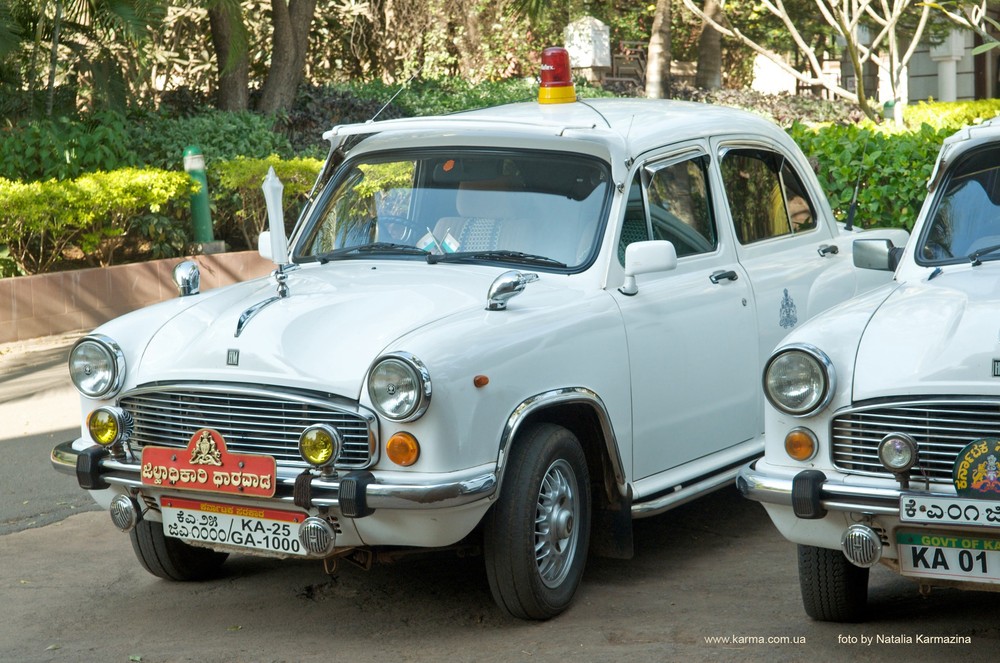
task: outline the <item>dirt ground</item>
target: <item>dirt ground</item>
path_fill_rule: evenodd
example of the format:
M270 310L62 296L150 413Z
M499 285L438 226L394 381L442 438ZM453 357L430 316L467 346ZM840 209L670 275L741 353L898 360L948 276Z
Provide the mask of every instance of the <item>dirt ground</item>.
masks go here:
M540 624L505 618L492 602L480 559L436 554L364 571L346 564L329 577L317 562L286 562L243 556L230 558L223 578L201 583L171 583L149 576L135 560L127 537L117 532L103 511L80 512L57 523L0 536L0 661L242 662L345 661L826 661L852 660L949 661L996 654L1000 641L994 594L938 591L921 598L914 584L876 568L871 593L873 620L863 625L819 624L806 618L799 603L794 547L779 537L760 507L728 489L659 517L637 522L635 558L627 561L591 559L574 605L560 617ZM922 635L951 636L970 637L970 644L905 643ZM863 637L900 638L894 643L860 644Z

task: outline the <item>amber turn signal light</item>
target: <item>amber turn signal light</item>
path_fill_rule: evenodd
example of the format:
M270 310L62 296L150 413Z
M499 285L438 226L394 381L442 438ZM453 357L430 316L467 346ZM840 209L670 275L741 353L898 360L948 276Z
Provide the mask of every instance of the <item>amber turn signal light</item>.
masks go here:
M805 428L797 428L790 431L785 438L785 449L788 456L797 461L807 461L811 459L815 456L817 449L817 440L814 434L809 430Z
M401 432L393 435L388 441L386 445L386 453L388 458L395 464L406 467L413 465L417 460L419 456L419 444L414 436L408 433Z

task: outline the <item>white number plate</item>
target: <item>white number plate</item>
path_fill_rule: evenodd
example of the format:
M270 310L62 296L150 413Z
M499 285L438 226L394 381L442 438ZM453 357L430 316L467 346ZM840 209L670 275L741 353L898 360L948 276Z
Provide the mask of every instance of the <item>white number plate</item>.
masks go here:
M255 507L250 507L165 496L160 499L164 534L171 537L187 540L230 545L277 554L298 555L307 555L298 538L299 527L307 516L303 513Z
M992 501L954 497L943 498L918 495L904 495L900 496L900 520L904 522L928 524L963 526L1000 527L1000 503Z
M903 574L909 576L1000 584L1000 540L968 537L942 533L926 533L898 532L897 539L900 567Z

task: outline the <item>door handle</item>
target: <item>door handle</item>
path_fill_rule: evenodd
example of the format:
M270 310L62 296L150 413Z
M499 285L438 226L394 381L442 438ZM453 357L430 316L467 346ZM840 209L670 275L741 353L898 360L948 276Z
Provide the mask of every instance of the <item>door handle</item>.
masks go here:
M829 245L825 244L820 246L817 251L820 257L824 257L830 254L838 254L839 250L838 246L834 245Z
M713 284L717 284L721 281L725 280L734 281L738 279L738 274L733 270L721 270L712 273L709 278Z

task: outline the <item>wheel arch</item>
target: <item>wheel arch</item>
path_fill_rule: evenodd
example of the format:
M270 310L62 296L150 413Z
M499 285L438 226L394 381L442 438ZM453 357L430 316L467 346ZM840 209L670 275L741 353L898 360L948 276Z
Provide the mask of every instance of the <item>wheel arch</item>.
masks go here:
M601 556L617 558L628 558L632 556L631 493L610 416L601 398L592 390L582 387L569 387L541 393L523 401L509 416L501 438L497 463L497 496L503 489L503 479L510 450L516 444L519 432L534 424L551 423L564 427L573 433L581 444L590 472L594 516L599 526L592 529L591 542L592 552Z

